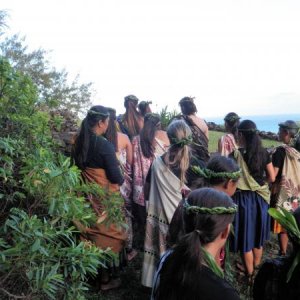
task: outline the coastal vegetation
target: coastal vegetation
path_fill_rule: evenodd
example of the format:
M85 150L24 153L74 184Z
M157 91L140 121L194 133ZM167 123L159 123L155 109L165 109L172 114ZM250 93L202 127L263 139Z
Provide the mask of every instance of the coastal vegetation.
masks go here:
M90 85L77 85L73 83L69 87L66 81L66 73L54 71L48 64L43 50L28 53L21 39L17 45L6 52L2 49L7 49L7 41L1 41L0 72L0 270L0 299L85 299L88 291L87 278L97 276L99 268L109 262L114 255L109 249L101 250L91 244L80 240L79 231L74 224L81 228L94 224L97 218L86 199L86 194L94 194L102 198L110 220L122 226L123 220L120 212L121 198L115 197L108 202L106 192L95 185L87 185L82 182L79 170L71 164L71 160L59 151L59 146L53 139L51 129L54 125L58 130L62 120L51 112L56 109L64 107L77 112L84 108L87 102L83 102L78 98L88 95L80 92L89 90ZM4 28L6 14L2 12L0 16L0 28ZM33 74L37 75L33 81Z
M95 194L102 198L110 220L122 227L123 223L122 216L118 213L122 200L116 196L108 200L105 191L94 185L87 185L82 182L79 171L61 151L60 145L53 138L53 128L59 133L64 121L62 117L53 113L59 109L66 109L78 114L90 106L93 92L91 83L79 83L79 76L70 82L66 70L58 70L52 67L47 57L48 52L42 49L29 52L24 38L17 36L2 39L6 24L7 13L0 11L0 193L0 299L93 299L138 299L139 295L149 295L140 289L139 280L139 260L128 268L124 276L128 284L123 294L106 295L102 297L93 292L88 284L89 280L97 277L98 269L109 261L114 254L109 250L103 250L80 240L80 229L95 223L96 217L87 200L86 194ZM211 152L216 152L218 139L224 133L211 131L209 147ZM161 113L163 126L167 126L169 120L175 116L177 112L168 112L166 107ZM275 141L263 141L266 147L277 146ZM132 295L137 291L137 296Z

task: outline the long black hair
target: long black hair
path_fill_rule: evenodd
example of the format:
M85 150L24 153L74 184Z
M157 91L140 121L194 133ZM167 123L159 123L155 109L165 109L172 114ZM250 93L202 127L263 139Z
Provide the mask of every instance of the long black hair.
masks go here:
M116 125L116 110L112 108L107 108L109 113L109 122L108 127L106 131L105 136L109 142L110 141L113 144L116 152L118 151L118 141Z
M140 133L140 141L141 147L143 154L146 158L151 158L154 154L154 150L153 143L155 136L156 131L160 129L161 127L160 120L160 116L157 114L149 113L145 115L144 122L144 126Z
M72 158L75 163L80 169L84 170L86 167L87 157L90 144L90 138L91 134L93 134L92 130L95 125L100 121L105 121L109 117L109 113L106 107L98 105L90 108L85 118L82 122L79 133L75 141L75 144L72 151Z
M244 142L244 147L245 153L243 156L251 174L251 175L256 174L261 174L265 167L265 153L264 149L262 145L261 139L258 134L256 125L253 121L249 120L245 120L240 123L238 128L239 134L241 134L243 138Z
M236 113L232 112L231 112L227 114L224 119L225 123L225 130L233 135L236 141L238 141L238 127L240 123L240 118Z
M189 213L183 206L179 207L182 213L181 224L184 234L181 238L178 243L173 249L173 253L168 257L164 263L160 273L160 283L157 291L159 296L154 299L194 299L197 294L198 283L197 279L202 268L203 258L202 246L214 241L220 233L224 231L228 225L233 221L234 214L219 214L197 213ZM228 208L234 206L232 199L226 194L211 188L203 188L192 191L188 196L187 201L189 205L209 208L218 207L223 207Z

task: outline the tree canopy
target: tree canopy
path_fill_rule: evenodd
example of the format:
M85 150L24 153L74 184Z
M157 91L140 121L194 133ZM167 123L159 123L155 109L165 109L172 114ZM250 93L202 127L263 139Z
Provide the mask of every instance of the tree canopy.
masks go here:
M92 98L94 92L92 82L82 83L81 84L79 74L73 80L69 80L69 74L65 69L59 70L51 65L49 58L49 51L42 48L30 51L26 43L26 38L16 34L12 36L4 37L5 29L8 27L6 21L8 16L6 11L0 11L0 55L8 60L13 68L23 74L29 76L34 84L36 85L38 93L36 104L45 109L61 108L71 110L77 113L81 113L91 106Z

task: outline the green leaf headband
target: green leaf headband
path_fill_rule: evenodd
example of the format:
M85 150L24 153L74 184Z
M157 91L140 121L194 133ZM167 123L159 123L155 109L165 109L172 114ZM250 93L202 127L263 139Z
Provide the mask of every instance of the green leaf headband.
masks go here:
M232 115L234 116L226 117L225 116L224 121L231 122L232 122L236 121L240 119L240 117L236 115Z
M109 113L103 113L92 110L89 110L88 113L90 115L100 115L98 116L108 117L109 115Z
M206 168L202 168L202 169L198 166L192 166L192 171L198 175L207 179L217 178L221 178L228 179L237 180L240 178L242 170L241 169L237 171L233 172L215 172L211 170Z
M196 206L191 206L185 198L183 206L185 209L187 213L198 214L204 214L217 215L230 214L234 214L237 212L238 208L238 207L235 203L233 206L229 207L215 207L211 208Z
M193 139L192 136L189 136L186 138L179 139L175 138L171 138L171 140L170 140L172 145L177 145L182 147L186 145L189 145L193 143Z

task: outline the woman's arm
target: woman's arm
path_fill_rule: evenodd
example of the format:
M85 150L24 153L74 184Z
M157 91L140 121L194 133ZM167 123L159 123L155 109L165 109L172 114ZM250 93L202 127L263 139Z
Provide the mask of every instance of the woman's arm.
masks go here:
M267 164L266 167L267 178L268 182L272 183L274 182L276 177L274 168L272 162L271 162ZM278 169L277 172L278 174Z
M274 167L274 171L275 177L276 178L279 172L279 168L278 167Z
M124 181L123 175L121 174L121 170L119 166L119 165L113 145L109 142L107 140L107 144L106 142L102 151L102 155L103 159L104 169L108 179L111 183L116 184L122 185Z

